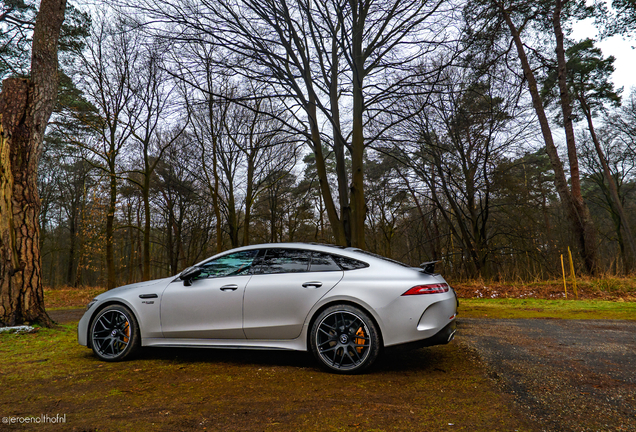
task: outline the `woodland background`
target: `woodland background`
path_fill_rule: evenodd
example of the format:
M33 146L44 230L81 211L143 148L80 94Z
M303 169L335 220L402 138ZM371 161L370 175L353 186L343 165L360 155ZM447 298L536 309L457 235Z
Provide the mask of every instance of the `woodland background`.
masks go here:
M571 247L578 273L630 274L634 268L633 230L636 225L636 91L612 86L613 57L604 57L592 40L569 40L569 28L580 19L593 18L602 37L619 33L631 39L636 10L628 0L594 5L571 1L419 0L313 1L141 0L131 4L68 6L60 47L60 92L40 156L39 177L42 272L43 286L113 286L175 274L202 259L232 247L265 242L298 241L354 245L413 265L441 258L441 272L454 279L540 280L561 275L561 256ZM38 4L20 0L5 0L0 11L0 78L28 73L30 35ZM576 196L578 184L594 230L584 243L564 202L564 186ZM547 135L553 137L568 182L559 188L554 155L550 155Z

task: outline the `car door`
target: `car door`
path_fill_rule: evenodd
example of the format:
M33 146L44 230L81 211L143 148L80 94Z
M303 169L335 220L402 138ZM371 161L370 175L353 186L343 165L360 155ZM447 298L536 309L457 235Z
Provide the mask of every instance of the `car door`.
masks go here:
M228 254L210 261L202 265L202 273L192 282L191 286L184 286L183 282L177 281L170 284L163 293L161 301L161 324L164 338L187 338L244 339L242 305L245 288L251 277L251 265L259 250L250 250Z
M297 249L272 248L267 250L254 270L254 274L247 285L244 297L244 331L247 339L293 339L299 336L306 318L313 305L343 278L343 271L328 254Z

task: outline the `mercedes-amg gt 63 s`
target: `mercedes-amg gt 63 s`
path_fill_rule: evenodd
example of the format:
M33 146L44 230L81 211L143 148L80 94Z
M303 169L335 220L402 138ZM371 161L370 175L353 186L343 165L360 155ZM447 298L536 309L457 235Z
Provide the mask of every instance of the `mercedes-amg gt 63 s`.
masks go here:
M141 346L310 350L324 369L337 373L357 373L369 367L376 359L383 348L403 344L426 346L449 343L456 332L457 295L441 275L434 274L434 263L424 263L421 268L416 268L357 249L305 243L285 243L256 245L238 248L214 256L172 277L120 287L99 295L90 302L78 326L78 342L91 348L100 360L115 361L127 359Z

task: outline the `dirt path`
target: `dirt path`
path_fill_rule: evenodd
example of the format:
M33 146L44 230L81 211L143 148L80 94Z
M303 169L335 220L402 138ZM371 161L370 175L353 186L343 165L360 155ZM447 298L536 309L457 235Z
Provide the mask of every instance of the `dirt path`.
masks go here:
M625 321L536 319L532 320L484 319L471 319L465 318L460 320L457 340L475 349L486 363L490 374L507 391L513 393L517 402L530 418L546 431L636 431L636 323Z
M73 322L78 322L84 314L85 310L84 308L74 308L72 309L63 309L51 310L47 311L51 319L55 322L59 324L67 324Z

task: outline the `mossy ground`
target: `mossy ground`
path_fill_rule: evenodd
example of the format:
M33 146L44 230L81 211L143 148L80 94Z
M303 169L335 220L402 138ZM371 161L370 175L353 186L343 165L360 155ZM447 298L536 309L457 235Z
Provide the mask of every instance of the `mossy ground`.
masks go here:
M289 352L209 350L203 349L144 349L136 359L120 363L106 363L97 360L87 348L77 345L75 325L71 324L26 335L0 335L0 378L2 385L0 396L0 415L4 417L66 414L66 424L37 425L37 430L75 430L134 431L157 430L340 431L351 430L380 431L447 431L533 430L530 424L516 412L510 397L497 390L472 352L459 343L411 351L389 350L372 372L358 376L344 376L320 372L307 354ZM32 430L34 425L1 426L10 430Z

